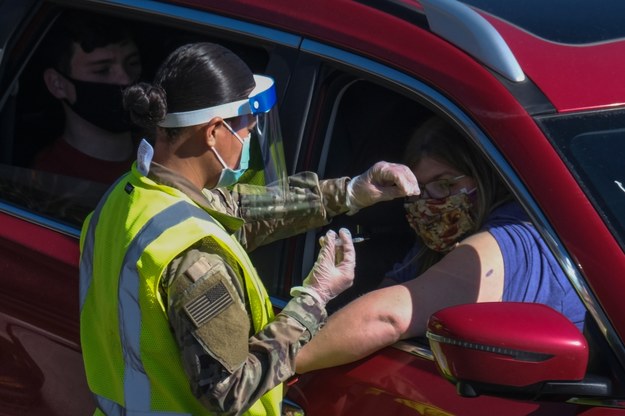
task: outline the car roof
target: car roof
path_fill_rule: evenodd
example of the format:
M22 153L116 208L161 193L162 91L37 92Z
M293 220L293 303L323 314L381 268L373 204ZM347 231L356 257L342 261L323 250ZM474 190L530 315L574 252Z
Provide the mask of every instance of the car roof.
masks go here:
M441 75L440 66L450 52L441 42L434 42L436 53L419 49L424 40L423 30L433 32L457 48L474 57L477 62L514 83L521 84L528 78L553 106L550 111L569 112L625 105L625 39L619 36L625 30L616 23L625 7L619 0L600 0L596 2L558 0L553 3L561 5L563 17L554 5L545 5L537 0L467 0L463 3L452 0L319 0L276 0L269 2L259 2L252 0L233 0L226 2L214 0L171 1L213 10L265 24L315 40L326 42L349 51L359 53L411 73L421 70L427 60L436 61ZM432 29L432 8L428 9L428 4L441 9L463 7L481 18L503 41L504 55L490 53L493 48L487 44L471 49L472 43L481 43L485 38L481 33L462 37L464 44ZM561 42L565 33L572 37L585 15L592 15L596 23L601 15L608 19L593 39L602 41L566 43ZM594 23L587 21L580 32L588 32L585 39L590 39ZM500 63L517 65L523 76L518 76L518 70L507 71ZM435 85L437 74L431 71L424 80ZM470 75L476 78L475 82L484 82L473 70ZM447 24L447 28L454 28L459 20ZM594 15L586 11L594 7L598 8ZM574 9L573 18L568 19L569 9Z
M379 51L381 43L400 42L409 46L410 39L391 39L400 25L396 19L392 24L383 14L390 15L425 30L430 30L432 15L426 4L434 4L437 8L462 7L476 11L500 35L525 76L534 83L552 104L556 112L569 112L625 105L625 27L621 21L625 11L625 3L618 0L600 0L593 2L578 0L553 0L546 3L540 0L464 0L461 4L454 0L382 0L324 1L293 0L288 2L278 1L256 3L244 0L217 3L210 0L186 0L202 7L230 10L239 16L248 15L252 20L269 21L305 36L329 39L338 44L350 45L383 60L388 51ZM437 33L491 69L507 78L512 77L470 48L470 43L482 43L485 35L463 36L464 45ZM359 24L372 31L357 33ZM360 37L359 47L347 39ZM524 78L513 74L513 82L523 82ZM482 52L492 50L491 46L481 46ZM448 27L457 26L452 21Z
M504 2L493 0L463 0L464 3L472 5L503 37L525 73L541 90L559 112L567 112L621 106L625 104L625 49L625 27L622 23L622 18L625 14L625 3L618 0L600 0L593 2L578 0L552 0L548 2L537 0L508 0Z

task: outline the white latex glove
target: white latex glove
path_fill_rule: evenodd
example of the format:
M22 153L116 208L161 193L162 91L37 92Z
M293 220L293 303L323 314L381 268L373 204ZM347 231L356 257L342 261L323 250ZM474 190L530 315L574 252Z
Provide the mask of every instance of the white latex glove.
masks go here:
M349 209L348 215L354 214L361 209L379 202L391 200L400 197L419 195L420 191L417 180L413 172L405 165L381 161L375 164L363 174L357 176L347 183L347 205Z
M290 294L294 296L302 292L307 293L314 297L325 306L330 300L334 298L345 290L352 286L354 278L355 266L355 252L350 231L343 228L339 230L338 240L336 232L329 230L325 236L320 238L321 248L317 259L310 273L303 282L303 286L293 287Z

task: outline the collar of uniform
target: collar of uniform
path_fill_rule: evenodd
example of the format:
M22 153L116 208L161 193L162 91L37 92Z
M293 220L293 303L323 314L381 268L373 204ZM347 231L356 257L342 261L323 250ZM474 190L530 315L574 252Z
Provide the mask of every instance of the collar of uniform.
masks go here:
M223 225L229 233L233 233L243 226L244 220L229 213L234 213L234 207L229 206L224 199L219 199L215 193L209 193L210 198L198 189L187 179L176 172L164 166L151 161L148 178L160 184L174 188L182 192L211 215L216 220Z

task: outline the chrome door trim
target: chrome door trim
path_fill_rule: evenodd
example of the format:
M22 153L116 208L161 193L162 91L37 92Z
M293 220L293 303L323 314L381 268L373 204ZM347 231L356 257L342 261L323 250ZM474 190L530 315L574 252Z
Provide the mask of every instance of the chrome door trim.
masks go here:
M257 39L265 40L277 44L289 47L298 48L302 37L256 24L242 21L232 18L219 15L211 12L174 4L170 4L151 0L87 0L82 3L112 5L119 6L127 10L153 14L172 18L191 23L195 23L212 27L224 32L248 36Z

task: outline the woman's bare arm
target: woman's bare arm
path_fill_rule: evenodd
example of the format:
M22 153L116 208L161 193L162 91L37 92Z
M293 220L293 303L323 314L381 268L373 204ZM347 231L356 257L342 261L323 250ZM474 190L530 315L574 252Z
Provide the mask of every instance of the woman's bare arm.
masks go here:
M301 373L356 361L401 339L423 335L430 315L447 306L480 301L500 301L503 291L503 261L500 249L492 236L485 231L466 239L438 263L417 278L403 284L375 290L355 300L331 316L326 325L296 356L296 371Z

